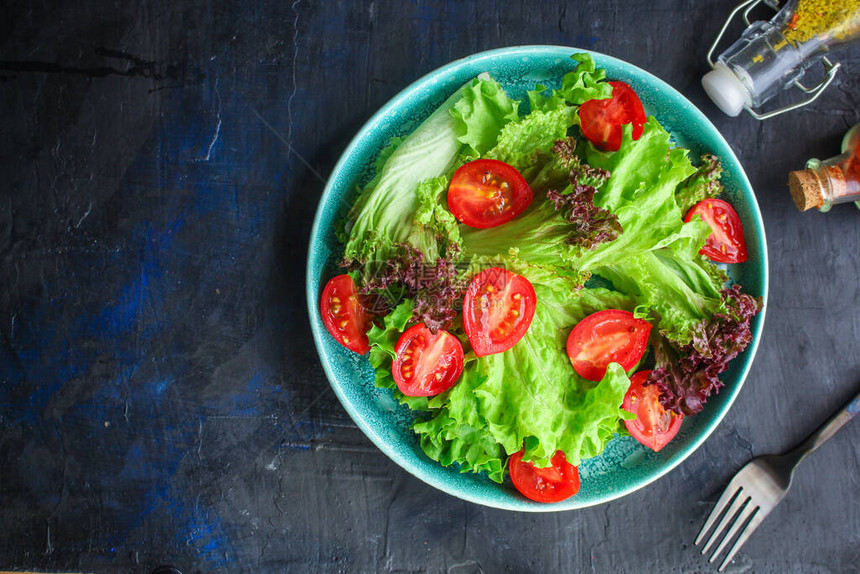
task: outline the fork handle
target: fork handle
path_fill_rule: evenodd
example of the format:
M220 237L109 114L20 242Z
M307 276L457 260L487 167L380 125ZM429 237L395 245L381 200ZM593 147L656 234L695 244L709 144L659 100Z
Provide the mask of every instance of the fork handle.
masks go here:
M832 415L824 424L811 434L801 443L786 454L788 456L795 459L795 464L799 463L808 455L814 451L834 435L856 415L860 412L860 393L858 393L839 410Z

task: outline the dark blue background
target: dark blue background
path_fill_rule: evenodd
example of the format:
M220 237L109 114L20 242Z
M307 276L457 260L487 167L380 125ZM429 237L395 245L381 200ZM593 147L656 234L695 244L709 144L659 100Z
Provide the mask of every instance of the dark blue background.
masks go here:
M833 56L844 64L837 81L813 106L766 122L721 116L699 87L707 49L734 2L657 1L543 2L522 6L499 2L136 2L88 4L11 2L0 25L0 492L0 568L140 572L170 563L185 572L238 571L623 572L708 570L691 541L729 476L753 455L783 450L810 431L860 384L860 213L850 205L825 214L797 212L784 181L809 158L836 155L843 132L860 119L857 48ZM554 515L517 514L476 507L431 489L388 461L349 420L324 378L310 336L303 289L307 236L326 176L351 137L377 108L410 82L452 59L497 46L540 43L594 49L638 65L678 88L709 115L736 150L759 196L768 236L772 287L763 341L747 384L730 414L708 442L678 469L640 492L596 508ZM850 426L802 467L790 496L748 543L731 567L759 572L853 571L860 560L859 430Z

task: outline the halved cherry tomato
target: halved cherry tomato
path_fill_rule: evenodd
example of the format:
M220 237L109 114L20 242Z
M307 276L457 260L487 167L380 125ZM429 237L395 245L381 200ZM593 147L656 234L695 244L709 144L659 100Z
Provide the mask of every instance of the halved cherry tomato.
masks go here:
M552 466L544 468L536 468L533 463L522 461L524 451L520 450L509 458L509 471L511 479L516 489L526 497L537 502L550 503L562 501L576 494L580 488L580 482L578 468L567 462L564 452L560 450L556 452L551 460Z
M620 364L626 372L637 364L646 350L651 327L647 321L635 318L632 312L615 309L610 309L593 313L578 323L569 334L566 347L569 358L576 372L587 380L596 381L602 380L610 363L615 362Z
M702 201L693 206L684 218L684 222L689 222L695 215L699 215L712 229L712 233L707 239L705 244L700 251L701 254L717 262L730 263L741 263L747 260L748 256L744 233L739 216L730 204L720 199L710 198Z
M583 135L599 148L606 151L617 151L620 147L622 139L622 126L626 124L633 124L632 138L638 141L644 130L644 125L647 119L642 103L635 91L627 84L619 81L612 81L613 90L611 98L589 100L583 103L578 111Z
M464 352L460 341L452 334L444 330L439 330L434 334L423 322L412 327L402 334L395 347L396 356L392 366L392 375L399 390L406 396L433 396L451 388L456 384L463 370Z
M636 419L624 421L625 426L633 437L639 442L657 452L672 440L678 433L682 424L684 416L664 409L659 400L660 392L656 384L645 385L651 372L650 370L636 372L631 378L631 384L623 400L622 409L637 415Z
M450 183L447 196L449 208L457 220L469 226L477 228L488 228L497 226L512 220L528 208L532 200L532 191L522 175L512 166L501 161L489 159L480 159L464 164L454 174Z
M464 329L477 357L503 352L511 348L525 335L533 319L536 307L536 296L533 286L525 277L502 268L489 268L481 272L473 278L466 292L463 308Z
M365 354L370 348L367 333L372 324L373 315L362 306L352 278L347 274L343 274L330 279L324 287L321 297L320 305L323 322L329 332L341 345L359 354Z

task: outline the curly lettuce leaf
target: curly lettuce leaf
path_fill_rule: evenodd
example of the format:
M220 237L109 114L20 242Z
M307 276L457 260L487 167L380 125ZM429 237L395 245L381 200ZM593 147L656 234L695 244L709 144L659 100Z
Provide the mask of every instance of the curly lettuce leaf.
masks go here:
M573 108L562 107L546 111L533 111L522 119L508 123L500 131L496 145L486 153L485 158L495 159L508 163L517 169L528 182L554 157L553 150L556 142L566 137L568 128L572 125Z
M537 198L524 214L503 226L484 230L462 229L461 236L464 253L484 256L515 249L521 258L540 265L566 264L584 272L614 264L636 254L677 244L698 250L710 229L700 221L683 222L683 213L674 198L676 188L695 171L687 156L687 151L672 147L669 135L652 117L646 124L641 137L634 142L629 125L625 127L623 144L618 152L601 152L589 144L585 146L586 163L562 140L557 140L554 150L559 167L567 170L572 183L562 191L549 194L557 206L576 200L581 209L556 211L550 202ZM572 193L593 186L595 193ZM604 173L602 178L592 177L596 173ZM572 196L564 203L564 195Z
M474 389L484 383L487 377L477 370L477 363L473 361L466 365L460 380L454 388L449 391L444 406L433 412L432 418L420 419L413 424L413 431L419 436L419 444L427 456L445 466L458 465L461 472L486 472L490 479L501 484L503 480L507 457L502 447L488 431L486 423L477 411L478 405L470 396Z
M457 140L466 146L465 155L471 157L480 157L496 145L501 130L508 123L519 119L519 101L510 98L499 83L491 79L487 74L483 74L461 89L460 96L448 112Z
M527 100L529 104L530 112L539 111L547 112L570 107L566 99L555 91L541 84L537 84L534 90L527 91Z
M651 383L659 385L662 406L681 414L691 415L701 411L708 398L719 391L723 385L718 376L728 368L728 363L747 347L752 340L751 321L760 308L757 300L741 292L740 286L724 287L723 275L715 270L717 266L687 249L661 249L635 255L613 265L598 269L597 273L610 280L616 288L633 296L640 308L646 309L650 320L655 323L651 341L655 351L655 364L650 377Z
M691 415L701 411L710 396L717 393L723 384L718 376L728 369L729 362L745 349L752 340L751 320L760 311L761 305L755 298L743 293L738 285L721 290L718 310L707 320L702 322L694 331L689 343L681 345L661 337L655 343L655 366L649 378L650 383L658 385L661 391L660 400L664 408L682 414Z
M427 411L429 407L427 397L409 397L401 393L397 387L392 375L392 363L396 356L395 347L400 336L406 329L408 324L412 323L413 308L411 300L405 298L392 312L382 318L380 322L373 325L368 333L368 337L371 347L368 357L370 363L375 369L375 386L393 391L394 397L401 403L416 411Z
M600 454L617 431L619 419L628 416L619 408L629 385L629 379L620 367L610 368L602 381L596 385L582 378L573 370L565 350L567 336L574 325L593 312L609 308L633 309L633 302L623 295L603 289L571 289L571 283L542 269L516 269L529 279L534 286L538 302L535 315L529 330L520 342L508 351L478 359L479 367L487 377L487 381L473 393L491 433L509 455L525 447L524 459L533 462L539 467L548 466L554 453L561 448L571 464L578 465L580 461Z
M722 168L719 158L710 154L703 154L700 159L700 165L696 168L696 172L687 178L678 188L675 193L677 202L682 212L686 213L695 205L705 199L718 197L723 192L723 185L720 180Z
M597 67L591 55L586 53L574 54L571 58L578 63L576 68L563 76L561 88L555 91L554 95L564 98L570 105L580 105L588 100L609 98L612 94L612 86L607 82L605 70Z
M588 250L595 248L599 244L615 240L623 231L616 215L594 204L594 196L597 192L597 188L603 184L610 174L604 170L581 166L571 171L570 184L562 193L551 189L546 194L553 203L556 210L561 211L563 216L573 227L573 232L567 237L567 242Z
M359 291L371 303L367 306L373 313L384 314L405 299L410 299L413 304L412 315L415 322L424 322L432 332L448 328L458 314L467 285L466 276L462 265L453 257L442 257L433 262L426 261L421 251L405 246L396 256L375 265L368 264L352 273L358 277Z

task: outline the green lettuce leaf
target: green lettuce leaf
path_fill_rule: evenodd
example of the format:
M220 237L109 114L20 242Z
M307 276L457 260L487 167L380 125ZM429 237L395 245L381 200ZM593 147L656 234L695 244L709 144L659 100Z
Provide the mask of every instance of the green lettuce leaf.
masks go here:
M606 73L604 69L597 67L591 55L586 53L571 55L572 59L578 62L577 67L562 78L562 87L555 91L553 95L564 98L571 105L580 105L586 101L593 99L605 99L612 96L612 87L606 80Z
M616 240L598 245L595 249L582 252L576 259L580 268L590 270L600 266L610 265L634 254L664 247L679 242L699 248L710 231L698 222L683 223L683 213L675 201L675 188L695 171L684 149L672 147L669 133L653 118L649 118L639 139L632 141L631 126L625 126L621 149L616 152L602 152L588 144L586 157L589 164L608 171L611 175L594 199L596 204L616 215L623 231Z
M533 111L522 119L508 123L500 131L497 144L487 152L485 157L506 162L514 167L529 181L554 157L553 150L556 141L566 138L568 129L572 124L573 108L567 106L547 111Z
M419 438L419 444L427 456L445 466L458 465L461 472L486 472L490 479L499 483L503 481L507 458L502 447L488 431L486 424L477 411L477 403L471 399L471 393L487 379L479 371L474 361L465 366L461 379L454 388L449 391L444 406L432 413L431 418L420 419L414 423L412 428Z
M484 154L496 145L501 130L509 122L519 120L519 102L510 98L499 83L485 75L481 75L459 91L461 95L449 111L457 140L468 147L463 154L470 157L477 157Z
M513 254L531 264L546 267L559 267L559 273L583 275L575 267L569 264L579 251L575 246L566 241L571 230L571 225L547 198L535 197L532 204L524 213L505 225L487 229L461 228L462 247L465 255L488 257L499 255Z
M559 449L564 451L568 461L575 465L600 453L618 429L618 419L628 416L619 408L630 382L620 367L609 369L605 378L597 385L580 377L573 369L566 353L566 339L574 325L590 314L608 308L633 309L633 302L623 295L604 289L578 289L568 280L542 268L513 268L529 279L535 289L538 303L532 324L523 339L508 351L478 359L479 370L487 376L487 381L473 392L479 411L486 421L489 431L509 455L525 447L525 458L540 467L548 466L553 455Z
M447 177L441 176L421 181L416 188L417 204L413 220L417 225L406 241L416 247L425 254L433 252L433 243L441 241L445 247L460 245L460 235L458 222L447 206L447 194L449 181Z
M615 288L634 297L638 305L647 307L656 321L657 330L671 340L679 344L688 344L693 334L700 325L710 319L720 306L722 285L714 281L714 276L708 268L713 265L700 256L667 249L660 249L636 254L595 270L600 276L610 280Z
M544 268L517 263L515 259L506 259L506 267L526 276L534 286L538 301L535 316L527 334L511 349L503 353L469 360L460 383L449 392L444 409L431 418L416 424L415 428L428 455L444 464L457 463L463 471L477 471L503 468L507 456L525 447L525 459L547 467L553 454L561 448L572 465L599 454L618 431L618 420L631 417L620 408L630 381L618 364L610 367L604 380L596 384L579 377L572 368L565 352L566 337L573 325L589 314L605 308L633 309L632 299L605 289L577 289L575 283ZM474 444L464 442L478 440Z
M411 300L405 298L392 312L382 318L381 325L377 323L373 325L368 333L368 337L371 348L368 356L370 364L375 368L375 377L374 384L378 387L392 390L396 400L416 411L427 411L429 407L427 397L409 397L401 393L397 387L392 375L392 363L396 356L395 347L400 336L412 321L413 306Z
M563 108L567 108L569 106L566 99L556 91L552 90L545 86L537 84L534 90L527 91L527 98L529 105L530 112L539 111L548 112Z
M422 182L448 174L453 169L462 145L456 134L455 122L449 111L461 98L461 91L453 95L412 133L391 150L374 179L360 197L344 229L348 239L345 246L344 260L364 263L371 259L382 261L394 256L404 244L421 250L427 260L432 262L442 255L437 239L439 226L446 227L446 221L429 222L415 219L423 198L426 199L427 191L418 191Z
M705 199L719 196L723 190L723 186L720 180L722 169L720 159L713 155L705 154L701 156L700 164L692 175L680 185L676 191L676 201L684 214L696 204Z

